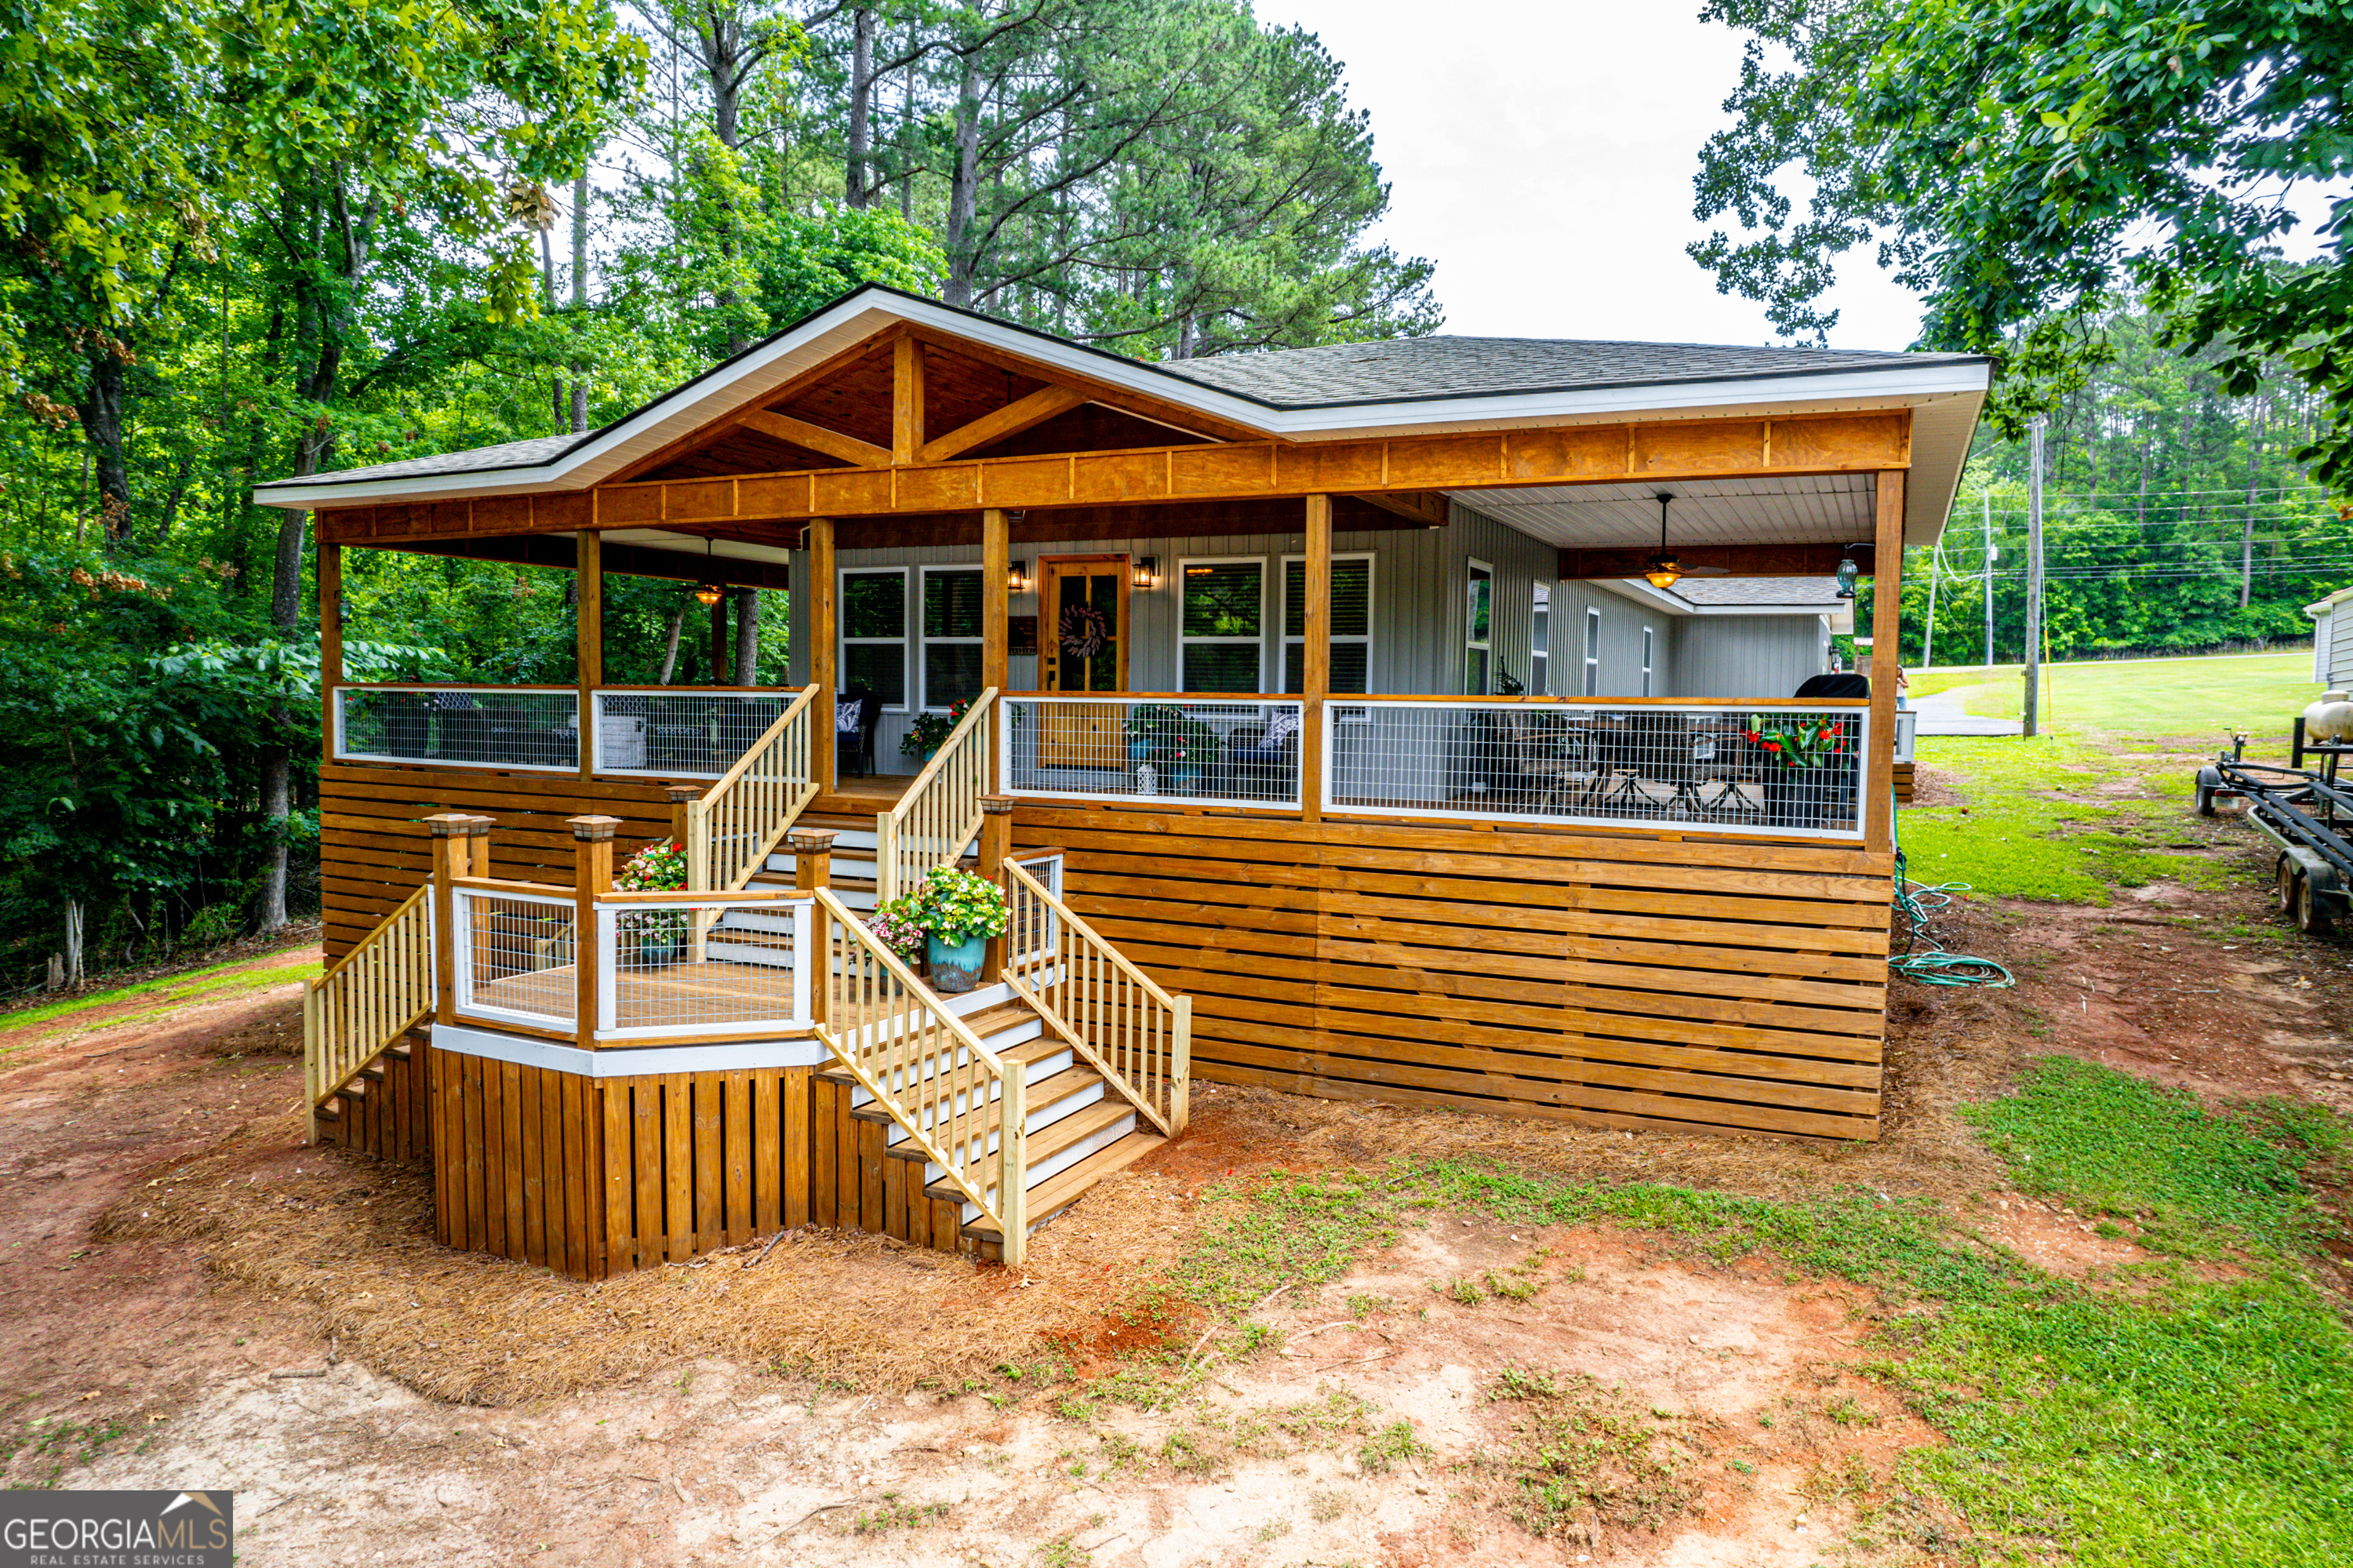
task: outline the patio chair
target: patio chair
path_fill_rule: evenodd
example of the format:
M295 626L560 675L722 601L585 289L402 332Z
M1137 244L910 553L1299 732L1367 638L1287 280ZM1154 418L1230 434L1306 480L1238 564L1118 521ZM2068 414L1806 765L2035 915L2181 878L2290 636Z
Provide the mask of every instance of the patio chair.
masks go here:
M1277 710L1266 724L1239 726L1226 736L1224 764L1225 782L1228 791L1250 800L1291 800L1296 782L1302 719L1298 711L1285 708Z
M875 740L881 706L881 696L868 689L858 687L845 690L836 706L837 763L839 770L862 776L872 774L875 765Z

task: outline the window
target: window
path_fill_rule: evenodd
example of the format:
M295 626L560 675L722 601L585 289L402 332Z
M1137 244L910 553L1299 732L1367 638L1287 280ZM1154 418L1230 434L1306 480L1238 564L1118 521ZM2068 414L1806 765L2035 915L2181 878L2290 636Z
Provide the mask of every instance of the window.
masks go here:
M840 577L840 682L844 692L860 687L877 694L886 710L903 711L907 705L907 571L901 567L877 570L842 570Z
M1654 629L1647 625L1642 628L1642 650L1641 672L1641 695L1647 697L1653 695L1652 679L1653 675L1655 641Z
M1368 553L1334 556L1331 569L1329 691L1360 694L1367 692L1373 557ZM1305 588L1305 558L1287 556L1283 560L1284 577L1284 693L1303 691Z
M1550 586L1543 583L1534 585L1533 599L1529 692L1532 696L1548 694L1548 666L1550 630Z
M1266 563L1262 558L1187 559L1181 562L1180 662L1182 692L1256 694L1261 691Z
M978 568L925 568L923 572L923 609L922 633L923 705L929 710L943 711L976 696L982 686L982 650L983 580Z
M1588 608L1586 616L1583 653L1583 695L1591 696L1599 694L1601 626L1601 613L1599 608Z
M1466 654L1463 689L1467 694L1485 695L1491 691L1492 671L1493 567L1474 559L1468 563L1468 592L1466 610Z

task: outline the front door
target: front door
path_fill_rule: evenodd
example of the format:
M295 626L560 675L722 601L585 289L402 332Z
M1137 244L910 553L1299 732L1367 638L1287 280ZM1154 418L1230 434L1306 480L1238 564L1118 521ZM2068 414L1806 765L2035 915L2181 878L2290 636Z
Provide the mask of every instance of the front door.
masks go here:
M1040 662L1045 690L1059 693L1125 691L1128 669L1128 561L1125 555L1044 558L1039 562ZM1113 705L1048 704L1040 709L1038 759L1039 767L1124 770L1126 763L1121 710Z

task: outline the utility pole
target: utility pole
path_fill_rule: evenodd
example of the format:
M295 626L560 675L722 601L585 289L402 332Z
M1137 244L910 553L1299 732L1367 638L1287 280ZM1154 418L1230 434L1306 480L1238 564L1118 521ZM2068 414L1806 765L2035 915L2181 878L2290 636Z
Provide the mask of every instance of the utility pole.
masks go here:
M1995 662L1994 566L1996 557L1990 525L1990 494L1989 491L1981 493L1983 555L1982 569L1984 621L1983 666L1990 670Z
M2043 577L2043 468L2046 418L2038 414L2030 420L2030 461L2022 716L2022 733L2030 737L2038 734L2038 694L2041 677L2041 646Z
M2252 560L2256 501L2259 455L2263 431L2260 405L2254 405L2251 410L2248 443L2247 498L2242 518L2242 579L2239 606L2242 610L2250 607L2252 586Z

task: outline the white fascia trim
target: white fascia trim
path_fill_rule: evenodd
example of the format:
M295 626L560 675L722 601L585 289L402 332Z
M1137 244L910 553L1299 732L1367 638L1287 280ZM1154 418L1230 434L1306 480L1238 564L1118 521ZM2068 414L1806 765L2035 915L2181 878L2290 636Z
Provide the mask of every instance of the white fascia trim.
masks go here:
M659 1047L608 1046L596 1050L454 1024L433 1025L432 1049L601 1079L659 1074L820 1065L830 1062L830 1052L815 1038L759 1042L719 1042L700 1045Z
M1698 604L1666 590L1658 589L1645 580L1636 579L1581 579L1588 585L1679 617L1732 617L1824 616L1836 614L1841 607L1817 603L1726 605Z
M1853 371L1279 410L1164 372L1087 351L1004 325L897 297L868 303L854 296L781 337L709 374L685 397L663 398L555 460L524 467L343 482L280 483L257 487L256 500L280 508L586 488L866 337L899 322L922 325L1053 368L1277 436L1304 440L1465 426L1486 429L1750 405L1854 401L1904 402L1986 390L1990 374L1986 365L1936 364L1879 371Z

